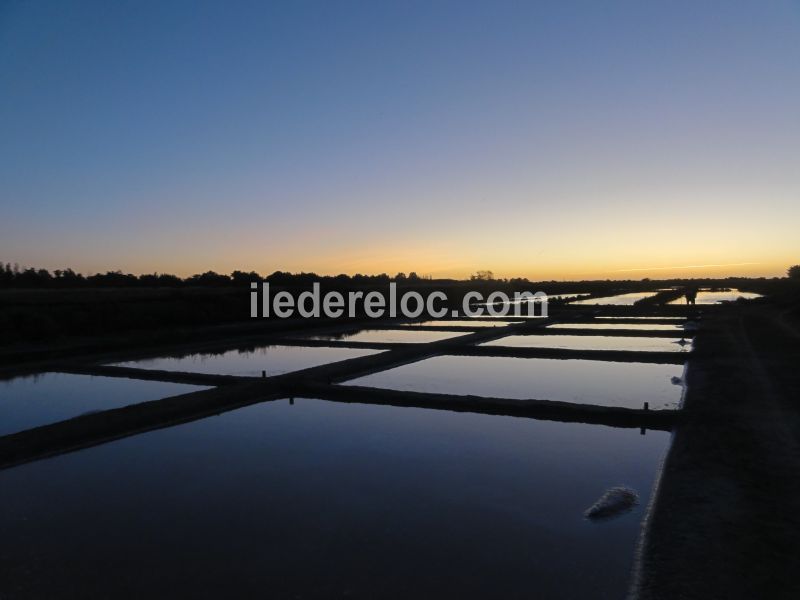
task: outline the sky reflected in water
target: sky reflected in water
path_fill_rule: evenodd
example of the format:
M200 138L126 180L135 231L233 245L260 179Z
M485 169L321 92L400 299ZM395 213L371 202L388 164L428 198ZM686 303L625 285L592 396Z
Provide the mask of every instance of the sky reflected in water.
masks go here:
M641 299L650 297L656 294L655 290L650 292L639 292L622 294L608 297L594 298L579 300L570 303L574 305L632 305L637 301Z
M359 342L382 343L422 343L433 342L468 334L470 332L427 331L419 329L367 329L345 334L311 336L307 339L326 340L343 340Z
M75 417L89 412L111 409L141 402L154 400L208 388L200 386L164 382L58 373L45 373L40 375L21 377L0 382L0 436Z
M738 298L749 299L761 298L760 294L748 292L743 292L732 288L730 291L698 291L695 303L705 305L716 304L722 302L736 301ZM686 304L685 296L667 303L673 305Z
M648 320L658 320L679 321L683 321L687 319L685 317L663 316L607 316L603 317L595 317L595 321L604 321L608 319L616 320L617 319Z
M557 323L546 326L550 329L597 329L620 330L669 330L673 331L682 329L682 325L643 323L574 323Z
M285 598L529 598L556 599L620 598L625 595L641 520L670 437L667 433L552 422L474 414L297 399L269 402L0 472L0 533L5 586L20 597L63 598L115 597L146 598L170 589L192 598L256 597ZM608 522L588 522L581 514L608 488L622 483L639 491L640 503L633 511Z
M365 349L274 345L245 350L230 350L217 354L197 353L182 357L163 357L118 363L117 366L159 370L242 376L260 376L262 371L266 371L267 376L272 376L343 360L377 353L379 350Z
M617 350L663 352L688 352L691 348L691 343L681 345L676 338L606 336L538 335L532 334L530 335L512 335L480 344L485 346L552 348L584 350Z
M682 386L671 383L671 377L682 377L683 366L670 364L626 363L573 359L566 360L530 358L460 356L439 356L347 381L347 385L370 386L407 391L524 399L537 399L634 408L642 408L644 402L649 402L652 409L676 408L681 398Z
M416 323L410 323L405 325L412 326L427 326L434 327L449 326L472 327L500 327L520 323L518 322L500 321L496 320L464 319L462 320L433 320Z

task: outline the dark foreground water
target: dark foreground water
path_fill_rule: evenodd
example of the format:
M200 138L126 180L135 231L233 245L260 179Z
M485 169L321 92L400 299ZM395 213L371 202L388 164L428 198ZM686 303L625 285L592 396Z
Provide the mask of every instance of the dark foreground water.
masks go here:
M0 596L12 598L537 598L622 598L625 594L640 524L669 435L662 433L505 417L296 399L267 403L0 472ZM639 492L642 504L617 519L594 523L581 515L607 488L625 483Z

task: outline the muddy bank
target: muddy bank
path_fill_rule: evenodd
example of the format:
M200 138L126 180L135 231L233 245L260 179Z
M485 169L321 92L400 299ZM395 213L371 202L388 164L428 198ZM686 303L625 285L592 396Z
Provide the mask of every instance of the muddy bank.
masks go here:
M730 306L717 311L705 324L704 333L698 339L689 374L689 388L685 402L686 418L676 429L673 444L664 467L659 491L649 522L631 596L642 600L730 598L800 598L800 583L796 570L800 560L800 412L800 376L796 367L800 352L800 336L783 322L778 312L764 307Z

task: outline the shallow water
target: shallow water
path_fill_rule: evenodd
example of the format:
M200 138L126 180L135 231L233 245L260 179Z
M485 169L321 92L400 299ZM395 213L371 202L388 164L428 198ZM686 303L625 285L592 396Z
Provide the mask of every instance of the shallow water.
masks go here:
M580 298L591 295L591 293L575 293L573 294L562 294L548 295L548 299L563 300L576 298Z
M677 408L683 387L671 383L671 377L682 377L683 366L667 364L629 363L573 359L567 360L528 358L460 356L438 356L347 381L347 385L369 386L407 391L524 399L537 399L634 408L641 408L646 400L652 409Z
M646 320L658 320L681 321L685 321L687 317L673 316L607 316L603 317L595 317L595 321L602 321L608 319L623 319Z
M704 305L715 304L722 302L734 301L739 298L748 299L763 297L759 294L748 292L742 292L735 289L728 291L699 291L697 295L695 303ZM673 305L685 305L686 301L685 296L667 303Z
M528 321L532 319L538 319L547 318L542 315L542 311L536 308L535 312L532 308L528 314L525 314L526 309L524 307L520 310L522 314L515 314L513 308L506 314L491 315L487 313L481 314L478 318L483 320L495 322L496 321L501 321L504 319L511 319L516 322Z
M409 323L404 325L411 326L424 326L437 327L448 326L471 327L483 328L484 327L500 327L520 323L518 322L503 321L493 320L465 319L463 320L432 320L415 323Z
M595 329L618 330L669 330L674 331L684 329L681 325L666 324L636 323L631 324L627 323L558 323L546 326L549 329Z
M324 340L342 340L360 342L383 343L427 343L469 334L468 332L427 331L423 329L407 329L384 329L362 330L349 334L326 335L312 336L307 339Z
M570 303L574 305L632 305L637 301L641 299L650 297L656 294L655 290L650 292L640 292L621 294L608 297L590 298L591 299L577 300Z
M22 377L0 382L0 435L5 435L75 417L89 412L112 409L141 402L159 399L208 388L194 385L59 373L45 373L40 375Z
M531 298L511 299L507 302L500 302L490 303L495 306L510 305L529 303L537 303L541 302L541 298L537 297L533 297ZM548 300L567 300L576 299L591 295L591 293L575 293L571 294L559 294L547 295ZM491 304L487 302L474 303L474 306L488 306Z
M365 349L274 345L245 350L230 350L217 354L197 353L182 357L163 357L119 363L115 366L120 366L147 369L242 376L260 376L262 371L266 371L266 376L271 376L308 368L343 360L377 353L379 350Z
M585 350L615 350L661 352L688 352L691 348L691 342L684 345L679 344L676 338L606 336L573 335L532 335L512 335L480 344L486 346L521 347L550 348Z
M670 437L667 433L554 422L474 414L297 399L269 402L0 472L0 524L4 587L16 597L61 598L181 596L195 598L506 598L573 599L625 597L641 520ZM589 522L581 515L609 486L626 485L638 490L640 501L633 511L610 521Z

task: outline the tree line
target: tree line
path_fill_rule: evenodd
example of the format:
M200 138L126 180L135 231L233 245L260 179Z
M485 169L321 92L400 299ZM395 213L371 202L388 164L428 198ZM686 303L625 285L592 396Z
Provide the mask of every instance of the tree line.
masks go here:
M266 281L279 285L309 285L316 281L342 285L366 285L388 283L392 281L406 283L433 281L432 276L400 272L393 276L383 273L376 275L357 274L353 275L342 274L322 276L315 273L293 273L282 271L277 271L265 276L254 271L235 270L229 274L221 274L212 270L182 278L172 274L157 273L136 275L117 270L85 276L69 268L50 271L46 269L21 268L16 264L0 262L0 288L63 288L86 287L208 287L245 286L254 281ZM472 276L472 280L492 280L491 271L484 271ZM524 282L528 280L516 279L508 282Z
M311 272L292 273L284 271L277 271L265 276L253 271L235 270L229 274L222 274L211 270L182 278L172 274L157 273L136 275L117 270L85 276L69 268L50 271L46 269L22 268L18 265L0 262L0 288L153 287L212 287L245 286L254 281L263 281L286 286L307 286L316 281L342 286L352 286L386 284L392 281L399 283L457 282L453 279L434 279L428 275L419 275L415 272L405 273L401 272L392 276L385 273L374 275L357 274L321 275ZM476 271L468 279L472 282L522 284L531 283L527 278L495 278L493 271ZM800 280L800 265L794 265L788 269L787 275L790 280ZM650 279L646 278L639 283L648 283Z

